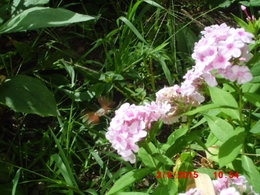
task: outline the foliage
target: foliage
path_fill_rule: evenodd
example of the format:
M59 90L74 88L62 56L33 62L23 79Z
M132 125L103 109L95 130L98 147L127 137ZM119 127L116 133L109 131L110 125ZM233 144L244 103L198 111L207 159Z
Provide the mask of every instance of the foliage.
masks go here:
M0 126L0 194L101 194L176 194L186 191L189 181L182 178L156 178L156 172L190 172L207 173L212 179L214 171L222 171L226 173L233 171L246 176L256 192L260 193L259 182L259 128L260 108L259 95L260 83L259 55L260 36L259 38L260 20L253 22L244 20L243 14L230 16L229 10L238 10L241 4L250 6L252 14L260 4L256 1L234 1L229 0L212 2L191 0L177 1L159 1L145 0L123 1L109 1L101 0L95 1L17 0L2 0L0 4ZM194 45L199 39L199 32L206 26L224 21L233 25L239 25L255 35L256 43L249 46L254 56L247 64L254 77L252 81L241 86L220 79L220 86L206 88L206 103L183 114L188 117L188 122L171 125L165 125L160 121L153 124L147 138L139 143L140 149L137 155L137 161L134 166L117 155L106 138L105 134L116 109L126 101L137 104L155 100L155 92L164 86L170 86L180 83L184 74L195 63L191 57ZM227 17L216 17L224 12Z

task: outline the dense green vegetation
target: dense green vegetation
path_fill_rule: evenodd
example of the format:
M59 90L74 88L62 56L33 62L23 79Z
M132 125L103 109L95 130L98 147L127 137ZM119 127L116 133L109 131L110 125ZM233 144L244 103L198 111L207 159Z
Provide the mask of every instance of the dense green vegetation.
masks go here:
M255 188L260 181L259 165L260 161L259 135L260 117L259 89L260 85L259 74L259 34L260 22L254 25L246 21L246 17L239 8L241 4L250 7L250 12L258 18L259 0L246 1L228 0L223 1L171 0L152 1L148 0L119 1L105 0L88 1L42 0L1 0L0 5L0 162L0 194L34 194L106 194L111 188L116 192L142 192L146 194L174 194L185 191L187 181L182 179L172 181L156 179L156 171L179 171L195 171L211 173L219 169L225 172L234 171L247 176L250 182ZM143 150L139 153L135 164L124 161L115 151L105 137L110 122L114 115L114 111L126 102L138 105L155 99L155 93L163 87L178 84L183 80L183 76L194 64L192 56L194 45L200 38L200 31L209 25L225 23L234 27L241 26L255 34L256 43L250 47L254 56L248 63L255 80L240 87L222 81L217 89L206 90L207 96L205 104L217 103L223 106L231 106L227 99L238 100L239 106L240 121L225 113L229 108L218 107L220 114L211 116L214 105L205 105L187 114L191 117L188 130L182 123L167 125L156 122L150 132L154 132L145 143L141 143ZM209 158L210 143L215 141L208 138L211 131L215 132L218 125L224 128L246 128L242 141L244 149L242 153L238 152L232 160L227 159L227 165ZM147 151L167 147L173 148L166 152L165 163L150 166L148 156L156 157ZM232 141L224 146L231 153L236 146ZM205 120L206 110L210 116ZM260 193L259 186L256 191Z

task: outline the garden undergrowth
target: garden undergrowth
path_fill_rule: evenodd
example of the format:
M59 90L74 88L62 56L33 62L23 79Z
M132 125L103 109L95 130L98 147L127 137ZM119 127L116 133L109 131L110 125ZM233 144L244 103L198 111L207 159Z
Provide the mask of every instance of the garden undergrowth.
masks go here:
M226 23L234 27L240 25L252 30L252 26L248 25L240 8L241 2L235 0L217 1L213 3L209 1L152 1L148 0L128 1L106 1L102 0L90 2L80 0L74 2L51 0L34 1L30 0L5 0L0 2L0 125L0 194L114 194L130 194L135 192L142 194L176 194L186 191L186 181L180 180L171 183L169 179L161 180L156 178L156 171L197 171L210 174L213 180L213 172L221 169L225 174L235 169L241 174L247 172L254 185L259 179L259 116L259 79L259 35L255 36L256 43L252 51L254 57L249 64L255 80L242 86L240 93L236 93L238 86L220 81L221 91L207 90L206 102L217 104L219 100L211 100L211 94L228 93L239 102L241 116L246 125L231 117L226 112L229 107L215 109L216 105L205 105L189 112L188 130L184 123L168 125L159 122L155 123L148 138L140 143L141 150L140 157L134 165L125 161L115 152L106 136L111 119L115 116L115 111L124 103L143 104L154 100L156 92L163 87L181 83L185 74L194 64L192 56L194 45L200 38L200 32L208 25ZM212 155L216 138L209 132L216 131L217 124L225 126L247 125L249 134L245 139L245 148L229 167L220 165ZM259 5L256 1L244 2L256 17L260 14L255 11ZM161 162L157 152L158 148L166 153L169 158L163 159L166 163ZM157 165L152 169L148 168L150 160ZM154 159L142 159L150 153ZM236 15L235 20L231 14ZM246 170L240 168L246 166Z

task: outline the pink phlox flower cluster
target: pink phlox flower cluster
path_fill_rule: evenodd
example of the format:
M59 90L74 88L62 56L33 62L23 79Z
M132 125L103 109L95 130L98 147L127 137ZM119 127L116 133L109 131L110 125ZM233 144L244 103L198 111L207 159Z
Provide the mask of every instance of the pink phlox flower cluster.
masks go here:
M254 191L252 187L244 176L238 176L240 177L235 178L237 177L230 178L226 177L220 178L216 180L213 180L213 183L216 193L220 195L227 195L232 194L237 195L245 193L252 195L260 195Z
M158 106L155 102L151 102L151 103L143 105L138 106L133 104L131 105L128 103L123 104L115 113L115 115L111 121L108 130L106 134L106 138L112 143L112 147L117 150L117 153L123 157L125 161L130 161L131 163L135 163L136 159L134 152L138 152L139 148L137 142L143 139L147 136L147 132L151 127L151 123L154 121L158 121L162 115L169 111L170 107L169 105L165 104Z
M202 32L202 38L195 44L194 51L192 57L195 61L195 65L183 78L190 81L188 82L193 84L194 80L205 80L206 83L211 86L217 86L216 75L218 74L231 81L236 81L241 84L248 82L252 79L252 75L248 67L242 65L250 59L252 55L250 54L248 44L253 43L253 34L247 32L242 28L231 28L224 23L220 25L213 25L205 28Z
M181 117L181 114L189 110L193 107L195 107L199 105L203 100L204 102L204 97L197 92L195 88L194 89L190 89L191 85L187 85L187 87L175 85L171 87L165 87L157 92L156 95L156 101L157 105L162 105L166 104L170 106L170 109L166 114L162 115L161 119L164 123L169 124L171 124L179 121L180 117L183 121L186 120L186 117Z
M213 180L213 184L215 191L216 195L238 195L242 194L259 195L258 193L254 192L253 188L249 184L247 180L244 176L239 176L238 178L234 177L235 178L230 178L226 177L220 178L216 180ZM177 195L201 195L200 191L196 188L193 188L191 189L185 193L180 193Z

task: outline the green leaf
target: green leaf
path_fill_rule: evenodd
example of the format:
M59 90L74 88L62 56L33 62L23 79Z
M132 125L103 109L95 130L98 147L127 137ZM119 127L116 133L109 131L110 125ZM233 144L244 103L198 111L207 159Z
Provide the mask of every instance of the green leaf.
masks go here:
M146 43L146 40L144 38L132 23L126 18L122 16L118 18L120 19L119 20L123 21L131 30L137 37L138 38L145 43Z
M157 153L152 155L156 160L157 160L165 165L171 165L169 166L174 165L173 161L171 159L164 155L159 153Z
M117 193L113 194L115 195L150 195L148 193L140 192L119 192Z
M218 117L214 116L205 115L205 119L206 118L211 131L220 141L224 141L228 139L229 138L234 135L234 130L232 126L226 121Z
M12 182L13 184L12 191L12 195L16 195L16 191L20 176L21 169L18 169Z
M24 6L29 7L27 6L38 5L43 5L48 3L50 1L48 0L24 0Z
M107 194L108 195L118 192L128 186L140 180L147 175L153 171L153 169L149 168L141 168L143 169L138 169L131 171L127 173L117 180L110 190Z
M202 132L200 131L192 131L194 132L189 132L189 133L183 136L178 137L180 138L175 139L174 144L170 145L170 147L167 147L167 150L165 154L167 157L171 158L176 154L182 151L183 147L184 148L196 139L195 136L196 135Z
M141 159L145 166L153 168L155 168L158 162L158 161L151 156L144 148L140 148L140 150L138 152L138 157Z
M56 107L56 103L52 93L48 89L40 80L29 76L20 75L15 77L8 80L0 86L0 103L4 104L12 109L17 112L22 112L36 114L43 116L56 116L57 114Z
M245 155L242 155L242 166L245 172L245 174L249 179L249 183L253 186L254 190L258 193L260 193L260 184L259 186L260 180L260 174L258 170L251 159Z
M72 180L72 177L74 176L70 175L69 170L68 170L66 165L64 163L61 158L58 154L54 154L50 157L51 159L51 161L55 161L55 163L63 177L66 182L67 185L71 187L75 186L74 185L74 180L73 182L74 177Z
M211 179L214 179L214 172L218 171L217 170L208 168L204 168L203 167L193 170L196 171L200 173L204 173L210 176Z
M220 146L219 151L219 163L220 167L222 167L233 161L238 155L239 154L242 147L243 146L246 133L245 134L244 128L237 128L236 131L236 135L233 136L228 139Z
M237 102L231 94L231 93L225 91L219 88L215 87L211 87L209 88L210 92L210 95L213 102L214 103L219 105L223 105L230 106L236 108L238 108L238 104ZM220 110L225 113L227 114L234 119L240 119L239 113L238 110L235 110L227 108L221 108Z
M246 83L242 85L242 92L245 93L256 93L260 92L260 83L253 83L249 82L251 83Z
M168 150L176 141L178 139L186 134L189 129L185 126L185 127L180 128L176 130L169 136L167 141L166 143L162 145L161 149L164 151Z
M202 105L194 109L183 114L184 115L190 116L192 115L196 115L194 114L205 112L209 110L223 108L237 109L237 108L225 105L212 104L208 104L206 105Z
M59 141L51 129L50 130L51 134L57 146L60 153L61 154L55 154L51 156L51 159L55 161L57 165L57 166L60 170L67 184L74 188L78 188L78 186L71 167L68 159Z
M226 8L230 6L234 1L235 3L235 0L225 0L224 2L219 4L218 7L222 8Z
M256 7L260 6L260 1L258 0L252 0L248 1L242 1L238 2L241 3L241 4L249 7L253 6L251 7Z
M41 28L63 26L79 22L83 22L96 19L95 18L95 17L79 14L65 9L59 8L34 7L26 10L12 18L1 26L0 29L0 34L7 33L15 32L19 32L29 30L33 30Z
M169 84L169 85L173 85L173 82L172 75L168 67L165 62L166 61L162 59L158 59L161 65L167 80Z
M249 83L259 83L260 81L260 54L258 53L247 63L250 64L251 67L252 65L251 72L253 76L253 80Z
M180 172L189 172L193 171L193 163L192 161L195 156L195 152L184 152L182 153L181 153L180 157L176 160L176 164L173 170L173 172L177 173ZM178 191L184 191L187 185L188 179L181 178L175 177L174 180L178 187Z
M247 29L248 27L248 25L245 21L238 17L232 14L232 16L233 16L235 21L243 28Z
M124 78L121 74L117 74L111 71L107 71L109 72L102 73L100 76L99 80L103 81L107 83L110 83L117 80L121 81L119 80L124 80Z
M145 3L146 1L146 3L158 8L162 9L166 9L164 7L154 1L150 0L144 0Z
M253 93L244 93L244 97L251 103L257 107L260 108L260 95Z
M169 181L168 184L168 185L163 184L159 185L153 193L152 195L172 195L177 194L178 189L176 185L173 181Z
M260 134L260 121L257 121L255 125L250 129L250 132L256 134Z

